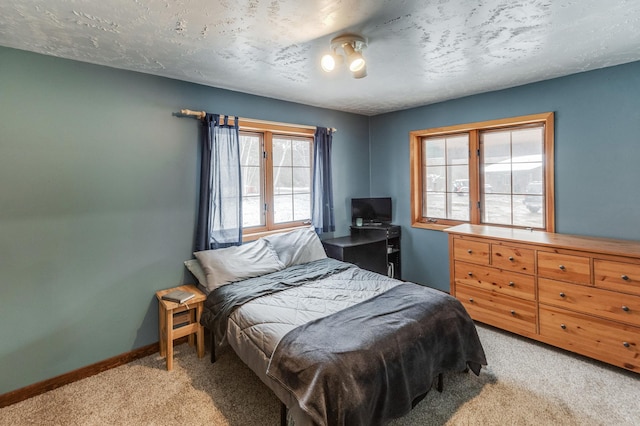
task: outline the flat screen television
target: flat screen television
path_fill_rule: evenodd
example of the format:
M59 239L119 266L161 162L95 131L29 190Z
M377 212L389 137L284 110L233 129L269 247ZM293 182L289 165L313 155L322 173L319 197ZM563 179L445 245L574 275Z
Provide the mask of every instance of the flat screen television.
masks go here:
M379 197L377 198L353 198L351 201L352 224L357 224L357 219L362 218L362 225L381 224L389 224L392 220L392 203L390 197Z

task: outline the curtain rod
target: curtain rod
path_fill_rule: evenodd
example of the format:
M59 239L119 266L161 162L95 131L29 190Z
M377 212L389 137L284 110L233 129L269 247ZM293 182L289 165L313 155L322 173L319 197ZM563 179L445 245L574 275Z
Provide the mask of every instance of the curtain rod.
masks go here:
M302 128L315 130L318 127L314 126L302 125L270 121L254 119L245 118L239 117L238 120L246 121L255 123L272 125L279 126L285 126ZM188 109L181 109L180 113L187 116L193 116L199 119L203 119L207 113L204 111L196 111ZM332 133L338 130L335 128L331 128Z

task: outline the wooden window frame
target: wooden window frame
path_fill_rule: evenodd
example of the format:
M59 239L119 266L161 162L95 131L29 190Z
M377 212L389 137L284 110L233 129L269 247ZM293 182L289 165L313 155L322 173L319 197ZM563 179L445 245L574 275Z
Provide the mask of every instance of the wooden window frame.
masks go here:
M244 132L261 134L263 141L263 148L267 155L263 157L263 163L265 180L264 187L264 201L268 206L266 213L265 225L243 229L243 242L252 241L264 236L298 228L307 227L311 224L310 220L295 221L278 224L274 223L274 215L273 202L274 198L273 187L273 174L272 141L274 136L294 137L311 138L310 145L310 157L311 170L313 170L313 140L315 133L315 129L309 128L267 123L242 119L238 119L239 131Z
M554 112L537 114L471 123L413 131L409 132L410 146L410 182L411 204L411 226L417 228L436 230L443 230L449 227L463 223L482 224L480 208L472 207L477 206L481 198L480 185L482 178L480 168L480 132L488 130L499 130L534 124L544 124L544 161L545 197L545 232L555 232L554 161ZM423 196L423 166L422 162L423 156L422 141L424 137L441 136L448 136L467 132L469 136L469 189L470 211L469 221L463 221L438 218L434 221L429 221L422 216ZM500 226L512 228L522 228L514 225L496 225L492 224L489 226Z

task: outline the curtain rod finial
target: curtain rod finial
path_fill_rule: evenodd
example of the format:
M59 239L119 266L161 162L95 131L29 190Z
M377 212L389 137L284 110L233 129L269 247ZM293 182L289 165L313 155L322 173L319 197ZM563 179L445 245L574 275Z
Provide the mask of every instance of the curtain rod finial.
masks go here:
M206 116L206 112L204 111L195 111L188 109L181 109L180 113L186 115L190 116L194 116L200 119L202 119Z

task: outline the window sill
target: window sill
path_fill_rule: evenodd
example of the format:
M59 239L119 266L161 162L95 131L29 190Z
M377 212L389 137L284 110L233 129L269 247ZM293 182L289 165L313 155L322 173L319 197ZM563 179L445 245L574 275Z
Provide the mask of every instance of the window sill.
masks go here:
M439 231L444 231L444 230L453 226L455 226L458 224L444 224L432 223L414 222L412 225L413 228L424 229Z
M254 233L243 234L243 242L254 241L262 237L263 237L275 234L283 233L291 231L298 229L307 228L311 225L304 225L302 226L296 226L265 231L254 232Z

